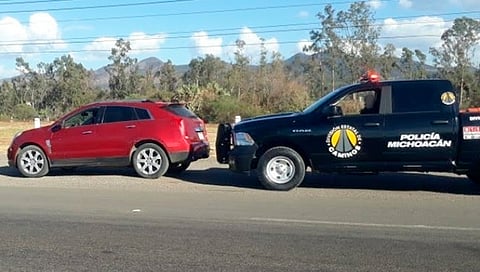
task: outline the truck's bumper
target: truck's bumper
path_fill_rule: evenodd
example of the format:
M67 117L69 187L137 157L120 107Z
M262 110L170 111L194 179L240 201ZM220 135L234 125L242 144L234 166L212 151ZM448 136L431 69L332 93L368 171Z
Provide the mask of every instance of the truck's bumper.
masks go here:
M252 170L252 162L254 159L257 148L256 144L252 146L237 146L230 152L228 157L229 169L236 172L244 172Z

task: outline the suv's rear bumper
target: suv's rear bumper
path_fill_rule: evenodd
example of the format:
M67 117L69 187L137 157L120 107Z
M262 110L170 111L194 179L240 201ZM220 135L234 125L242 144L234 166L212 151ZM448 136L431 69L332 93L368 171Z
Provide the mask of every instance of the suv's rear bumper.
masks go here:
M199 159L208 158L210 154L210 147L208 143L209 142L201 141L203 142L198 142L190 144L190 150L187 152L175 152L170 154L170 159L172 163L182 162L187 161L195 161Z

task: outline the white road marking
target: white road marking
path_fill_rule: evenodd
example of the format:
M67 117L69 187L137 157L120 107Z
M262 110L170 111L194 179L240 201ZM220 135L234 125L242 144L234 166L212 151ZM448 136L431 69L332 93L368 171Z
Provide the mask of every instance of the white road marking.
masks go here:
M389 224L368 223L352 222L343 222L329 221L313 220L291 219L269 218L255 218L249 218L249 220L254 221L272 222L279 223L292 223L311 224L326 225L349 226L374 227L385 228L394 228L417 229L444 230L465 231L480 231L480 228L476 227L464 227L442 226L416 225Z

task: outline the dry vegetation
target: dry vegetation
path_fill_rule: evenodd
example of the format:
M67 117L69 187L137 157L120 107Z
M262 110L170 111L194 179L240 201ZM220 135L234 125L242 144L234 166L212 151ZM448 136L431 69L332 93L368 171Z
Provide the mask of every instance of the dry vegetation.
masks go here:
M33 128L35 124L32 122L10 122L0 121L0 154L5 153L8 147L11 142L13 137L17 132ZM215 124L207 124L208 139L213 150L215 144L217 125Z
M0 124L0 152L2 152L6 154L6 151L8 147L11 142L13 137L17 132L33 128L34 126L33 120L32 122L9 122L1 121Z

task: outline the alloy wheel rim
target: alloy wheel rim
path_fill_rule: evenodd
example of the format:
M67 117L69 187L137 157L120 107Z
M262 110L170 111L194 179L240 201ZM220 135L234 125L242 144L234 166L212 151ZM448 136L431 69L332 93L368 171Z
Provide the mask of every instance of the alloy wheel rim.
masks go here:
M141 172L147 175L152 175L158 172L163 162L162 158L159 152L156 150L152 148L148 148L141 150L137 156L137 168L141 170Z
M40 152L33 150L28 150L27 152L23 153L20 159L20 163L22 168L26 173L34 175L40 173L45 166L45 159Z

